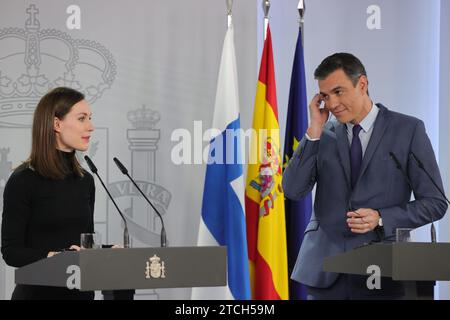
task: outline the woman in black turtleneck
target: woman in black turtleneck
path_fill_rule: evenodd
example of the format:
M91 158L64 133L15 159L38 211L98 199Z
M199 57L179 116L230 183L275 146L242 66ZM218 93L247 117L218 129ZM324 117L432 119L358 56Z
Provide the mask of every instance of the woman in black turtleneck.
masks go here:
M83 94L69 88L56 88L45 95L40 101L34 113L32 133L32 147L29 159L14 171L5 186L2 225L2 238L1 251L6 264L15 267L21 267L41 259L50 258L63 249L69 248L79 250L80 234L94 231L94 223L93 216L95 196L95 187L93 177L81 167L75 156L75 150L87 151L89 143L89 139L94 128L91 121L91 110L84 98ZM94 293L55 287L17 285L11 299L93 299Z

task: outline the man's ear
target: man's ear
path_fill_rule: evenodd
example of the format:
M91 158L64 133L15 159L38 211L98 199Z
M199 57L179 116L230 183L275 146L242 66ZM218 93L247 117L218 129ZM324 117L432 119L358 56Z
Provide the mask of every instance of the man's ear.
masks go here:
M368 80L366 76L364 75L362 75L359 80L358 83L358 87L365 93L369 92L368 91Z
M59 118L58 117L54 117L54 131L59 133L61 130L61 123Z

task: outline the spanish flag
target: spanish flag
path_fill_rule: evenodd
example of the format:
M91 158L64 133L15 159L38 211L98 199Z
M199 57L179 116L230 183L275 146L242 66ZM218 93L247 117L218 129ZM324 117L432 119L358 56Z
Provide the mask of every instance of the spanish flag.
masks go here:
M253 134L251 138L250 154L247 174L245 198L247 235L251 285L253 299L289 299L287 253L285 220L284 195L281 184L282 174L282 160L280 152L280 139L277 104L275 77L270 28L268 28L261 61L255 101L253 121Z

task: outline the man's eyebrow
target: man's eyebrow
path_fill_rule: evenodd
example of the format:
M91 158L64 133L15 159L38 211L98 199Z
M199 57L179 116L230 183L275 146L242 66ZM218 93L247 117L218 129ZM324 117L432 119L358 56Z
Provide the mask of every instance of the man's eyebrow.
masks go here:
M330 90L330 92L334 92L343 88L341 86L338 86L334 87L334 88ZM320 94L325 96L329 95L328 94L321 91L320 90Z

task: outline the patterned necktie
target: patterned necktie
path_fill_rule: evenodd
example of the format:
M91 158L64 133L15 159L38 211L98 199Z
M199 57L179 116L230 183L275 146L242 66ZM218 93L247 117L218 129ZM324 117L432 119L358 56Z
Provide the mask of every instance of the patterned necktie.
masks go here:
M350 154L351 158L351 180L352 190L356 184L359 174L361 168L362 160L362 147L361 142L359 136L359 132L361 131L362 127L359 125L355 125L353 128L353 138L352 138Z

